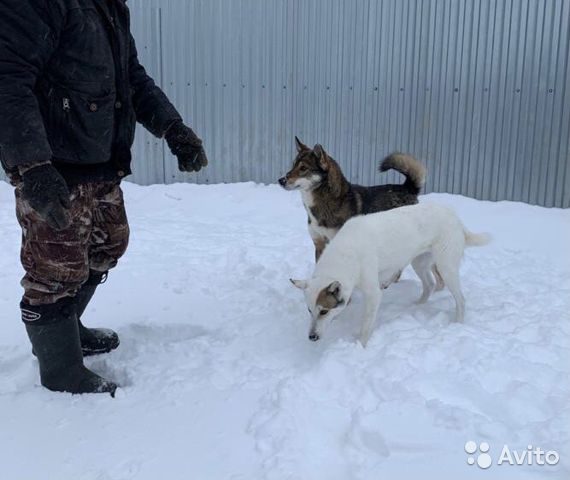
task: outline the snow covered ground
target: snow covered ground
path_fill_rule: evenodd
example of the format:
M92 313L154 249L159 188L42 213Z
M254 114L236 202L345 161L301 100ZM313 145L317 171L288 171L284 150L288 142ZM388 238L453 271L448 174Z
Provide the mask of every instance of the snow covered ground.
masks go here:
M419 281L408 268L401 282L387 290L376 330L366 350L355 343L362 304L358 296L317 344L307 341L308 315L301 295L287 279L310 274L313 254L299 193L251 184L208 186L181 185L142 187L124 184L132 229L131 250L98 293L85 318L87 325L106 325L117 330L123 342L115 353L87 360L88 366L123 385L115 400L106 396L73 396L40 389L37 368L19 318L19 230L15 220L11 187L0 181L0 478L9 480L250 479L348 480L361 479L570 478L570 212L507 202L493 203L434 193L423 198L454 206L471 231L490 231L495 241L488 247L468 250L461 270L467 305L465 324L449 324L453 303L448 291L435 294L425 306L412 305L420 291ZM559 452L560 460L556 466L495 464L504 445L521 453L529 445ZM467 440L489 443L493 464L487 471L468 464L464 446Z

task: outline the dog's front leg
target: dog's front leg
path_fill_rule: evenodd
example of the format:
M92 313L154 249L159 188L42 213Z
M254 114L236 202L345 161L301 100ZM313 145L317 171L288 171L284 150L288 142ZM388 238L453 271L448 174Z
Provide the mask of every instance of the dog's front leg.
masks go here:
M373 288L364 290L365 300L365 310L363 323L361 328L360 341L364 348L366 347L374 326L376 318L383 294L382 290L379 290L375 284Z
M323 237L316 237L318 238L313 238L313 242L315 247L315 260L317 263L319 259L323 252L325 248L327 243L327 239Z

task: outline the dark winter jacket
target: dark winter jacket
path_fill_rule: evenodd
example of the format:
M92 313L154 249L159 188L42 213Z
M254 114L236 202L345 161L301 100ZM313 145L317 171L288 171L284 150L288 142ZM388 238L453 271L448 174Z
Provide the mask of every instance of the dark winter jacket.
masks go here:
M130 148L133 142L136 120L158 137L162 137L170 124L179 119L179 114L139 63L135 43L131 34L129 12L124 0L0 0L0 159L5 170L13 171L20 165L28 165L52 160L61 171L85 172L110 169L120 176L130 173Z

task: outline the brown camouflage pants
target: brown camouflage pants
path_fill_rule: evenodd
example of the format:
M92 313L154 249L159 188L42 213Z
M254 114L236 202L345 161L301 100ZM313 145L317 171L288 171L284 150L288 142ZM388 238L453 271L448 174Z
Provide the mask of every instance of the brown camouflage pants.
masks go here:
M74 296L76 292L88 278L90 270L98 272L105 272L114 267L127 248L129 236L129 228L120 186L115 181L74 186L71 190L71 212L72 222L69 227L61 231L54 230L22 199L20 186L16 186L16 211L18 220L22 228L22 237L21 260L26 273L21 282L25 290L23 301L30 305L52 304L65 297Z

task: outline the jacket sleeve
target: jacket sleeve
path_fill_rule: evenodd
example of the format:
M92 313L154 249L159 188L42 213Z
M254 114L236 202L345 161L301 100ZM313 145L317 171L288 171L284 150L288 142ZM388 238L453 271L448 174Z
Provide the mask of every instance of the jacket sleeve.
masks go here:
M63 9L57 0L0 0L0 160L5 170L13 170L20 165L31 165L48 161L52 156L38 102L34 92L34 88L39 75L55 50L64 19Z
M138 56L134 39L131 34L130 40L129 75L130 85L133 90L132 98L137 120L141 124L156 137L162 138L170 125L177 120L182 120L181 116L163 92L146 72L145 68L139 63Z

